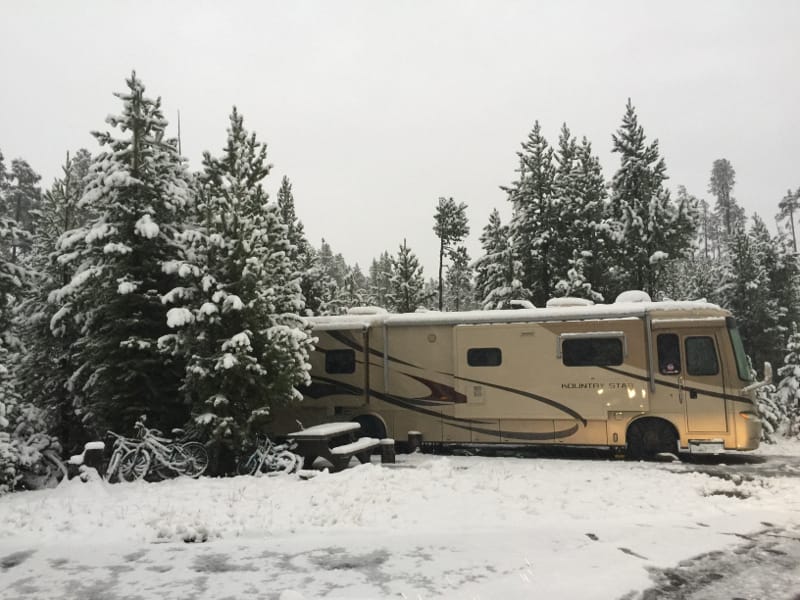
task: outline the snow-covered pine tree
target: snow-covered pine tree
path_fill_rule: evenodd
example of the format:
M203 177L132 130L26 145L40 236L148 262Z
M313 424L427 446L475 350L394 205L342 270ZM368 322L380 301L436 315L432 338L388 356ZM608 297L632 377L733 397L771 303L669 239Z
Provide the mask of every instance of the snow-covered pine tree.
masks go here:
M165 265L184 257L176 239L192 202L186 165L177 150L177 140L165 138L167 124L158 99L147 98L144 86L134 73L126 82L128 90L115 95L123 102L122 115L107 117L106 122L119 133L99 132L93 133L104 150L92 161L85 192L78 206L91 208L97 215L88 225L62 235L58 261L75 270L71 280L52 295L61 307L51 324L57 330L66 318L81 327L75 345L75 368L69 381L86 427L96 436L108 428L127 430L138 416L146 412L154 426L166 428L184 423L189 410L177 394L184 370L181 361L162 355L156 341L169 332L161 296L176 286L176 274L164 271Z
M776 414L774 421L780 423L782 415L786 420L785 435L792 437L800 437L800 334L795 323L793 323L791 335L789 337L786 348L786 355L783 361L783 366L778 369L777 373L780 380L778 384Z
M585 262L587 258L591 259L591 253L587 252L586 255L574 249L572 257L568 261L569 269L566 274L566 278L557 282L556 287L556 291L559 296L564 296L585 298L594 302L602 302L603 296L592 289L592 284L586 279L585 272Z
M19 312L20 329L25 340L25 348L16 376L21 392L26 399L46 411L49 423L65 448L78 450L82 428L67 383L72 372L72 350L78 331L77 325L69 320L62 320L55 333L49 326L59 307L49 299L51 294L71 280L73 265L60 263L57 259L60 239L64 233L87 224L92 217L89 207L79 205L92 157L87 150L79 150L72 159L68 154L62 177L56 180L50 190L45 193L35 223L30 263L35 274Z
M467 250L464 246L459 246L449 251L451 263L448 268L446 279L446 311L459 311L471 309L474 305L474 289L472 283L472 270L470 264L470 259Z
M48 446L58 451L58 443L45 432L47 428L40 411L20 397L15 376L23 346L16 331L12 309L17 306L30 285L31 271L21 266L23 259L20 250L29 247L30 235L14 216L29 217L34 215L18 211L20 204L19 189L10 182L0 152L0 495L15 489L25 467L29 467L41 459L40 450ZM29 177L31 181L39 181L37 175ZM14 161L18 165L25 161Z
M19 227L29 235L19 239L11 248L12 259L30 251L30 235L33 231L35 218L41 202L42 193L38 185L41 178L39 174L35 172L24 159L13 159L11 166L11 170L7 175L8 186L4 195L4 202L3 213L14 220Z
M552 295L553 287L555 283L550 254L554 240L554 228L559 219L558 209L553 201L553 181L554 177L553 150L542 134L540 124L536 121L533 129L517 154L519 158L518 179L505 189L513 208L510 233L514 240L515 259L521 263L522 286L531 292L534 303L542 307Z
M581 241L579 247L583 264L583 272L586 280L592 287L592 291L604 298L608 295L605 290L608 282L614 278L610 273L612 269L610 251L613 228L609 211L606 184L598 157L593 154L591 143L584 136L577 148L577 159L575 179L577 197L581 199L574 228L576 233L571 238Z
M277 202L282 221L287 228L287 238L290 244L289 255L290 261L299 279L300 286L305 302L305 312L312 314L321 314L321 305L327 292L325 285L321 278L317 251L309 243L304 232L304 226L296 214L295 203L291 183L287 176L283 176L277 195Z
M391 256L388 251L384 251L378 258L373 260L370 266L368 279L367 283L368 287L368 301L370 305L382 307L386 307L390 304L388 298L390 293L392 269L392 261Z
M368 296L366 279L357 263L353 268L349 268L347 276L345 277L344 284L339 290L337 301L341 312L346 312L350 307L362 306L366 304Z
M475 294L480 307L485 310L510 308L510 300L529 300L530 292L521 284L522 270L521 263L516 259L508 226L502 224L499 212L495 208L490 215L488 224L484 227L480 240L484 254L474 262L474 266L476 273Z
M425 291L425 282L423 276L423 269L418 259L408 246L405 239L399 249L398 254L392 258L392 271L390 293L388 299L390 308L396 312L401 313L413 312L427 301L428 297Z
M725 269L723 276L725 284L723 303L735 316L746 348L756 367L774 356L776 340L780 339L778 326L780 318L778 304L771 292L768 269L762 240L759 234L749 234L740 229L727 238ZM760 231L764 223L754 217L754 231Z
M710 177L708 191L715 196L717 201L714 210L720 224L722 238L733 235L739 230L746 226L744 209L738 205L732 194L735 183L735 171L729 160L725 158L714 160Z
M182 237L187 244L187 261L170 263L166 270L180 274L183 283L165 295L164 302L175 305L168 312L169 325L176 333L161 339L161 345L187 357L185 391L191 400L195 423L205 428L218 447L235 447L251 429L257 431L269 418L271 408L302 398L296 388L308 383L308 361L313 339L303 317L304 302L290 257L291 246L277 204L270 203L261 183L271 169L266 160L267 147L245 129L242 117L234 107L231 115L226 148L219 159L204 153L203 171L199 178L198 211L201 221L196 229L186 231Z
M786 194L779 204L779 213L777 218L788 220L791 233L792 246L794 253L797 253L797 238L795 228L795 222L794 215L800 208L800 188L795 193L788 189Z
M602 234L604 230L603 201L605 197L605 188L599 163L591 153L591 146L584 137L580 147L565 123L561 130L557 150L555 154L556 168L553 183L554 204L560 216L554 220L552 250L550 254L551 268L555 281L553 288L554 295L574 295L601 302L603 297L588 279L589 274L599 283L603 280L600 266L604 247Z
M446 257L452 256L453 245L463 240L470 233L466 213L467 205L463 202L457 204L453 198L439 197L438 203L434 217L435 224L433 229L440 242L439 247L438 296L438 309L443 311L444 303L444 282L443 277L444 261Z
M314 274L317 274L317 288L320 292L319 297L319 307L316 314L326 315L339 314L342 308L340 301L340 288L344 283L345 274L340 272L339 265L329 243L323 238L319 249L316 253Z
M695 235L697 216L696 207L689 203L672 201L663 181L667 180L665 161L660 157L657 139L648 145L633 106L628 99L622 125L613 136L613 151L620 154L620 166L612 180L611 215L620 225L616 235L617 264L620 268L616 291L627 289L641 289L655 296L659 287L665 261L686 256L691 250L691 243Z

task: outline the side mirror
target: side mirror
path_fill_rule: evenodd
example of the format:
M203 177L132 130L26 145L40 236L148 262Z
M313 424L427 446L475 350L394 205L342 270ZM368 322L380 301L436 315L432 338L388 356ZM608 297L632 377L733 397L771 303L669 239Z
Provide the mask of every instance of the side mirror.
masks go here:
M773 372L771 364L772 363L766 362L764 364L764 380L755 382L743 388L741 391L744 395L772 383Z

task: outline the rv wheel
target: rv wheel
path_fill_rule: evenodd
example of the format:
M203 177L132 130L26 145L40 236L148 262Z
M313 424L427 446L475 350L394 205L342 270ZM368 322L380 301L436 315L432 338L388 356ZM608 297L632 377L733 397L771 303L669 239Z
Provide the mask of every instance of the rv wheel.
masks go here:
M662 453L675 453L677 449L677 437L671 425L664 421L652 419L636 421L628 428L626 457L635 460L652 460Z

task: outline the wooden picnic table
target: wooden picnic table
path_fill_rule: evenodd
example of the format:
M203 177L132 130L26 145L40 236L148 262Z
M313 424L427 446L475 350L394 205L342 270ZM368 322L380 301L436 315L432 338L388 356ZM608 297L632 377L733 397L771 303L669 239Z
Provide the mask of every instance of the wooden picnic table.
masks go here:
M367 437L356 437L361 427L358 422L334 422L313 426L287 435L295 442L294 452L302 456L304 460L303 469L310 469L317 457L321 457L331 463L333 472L339 471L347 467L352 457L356 456L361 463L369 462L372 449L380 445L380 440Z

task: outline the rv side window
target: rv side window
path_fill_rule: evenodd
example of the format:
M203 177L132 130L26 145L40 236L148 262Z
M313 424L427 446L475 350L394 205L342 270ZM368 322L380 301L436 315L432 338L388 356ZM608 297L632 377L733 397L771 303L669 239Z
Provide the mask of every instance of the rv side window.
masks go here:
M355 372L355 351L350 349L343 349L339 350L328 350L325 354L325 369L327 373L334 374L349 374Z
M659 370L661 374L678 374L681 372L680 347L678 335L674 334L659 334L657 338L657 350L658 354Z
M585 337L587 338L570 338L562 340L562 349L563 365L568 366L603 366L620 365L623 361L623 344L621 338Z
M689 375L702 376L716 375L719 371L718 362L713 339L707 336L687 337L685 340L685 346L687 365L687 371Z
M500 348L469 348L467 352L467 362L469 366L476 367L486 367L499 366L502 361L502 353Z

